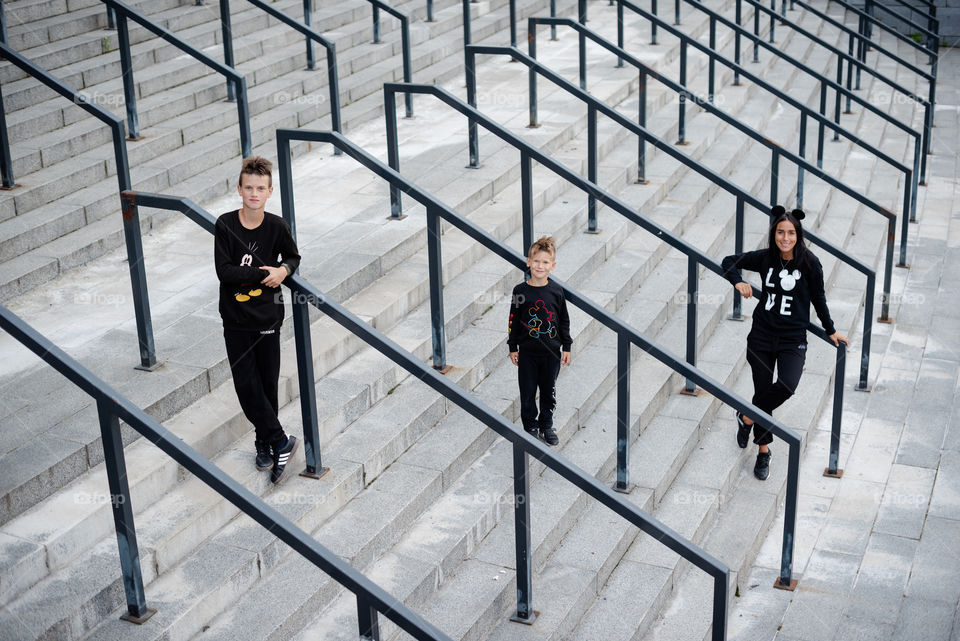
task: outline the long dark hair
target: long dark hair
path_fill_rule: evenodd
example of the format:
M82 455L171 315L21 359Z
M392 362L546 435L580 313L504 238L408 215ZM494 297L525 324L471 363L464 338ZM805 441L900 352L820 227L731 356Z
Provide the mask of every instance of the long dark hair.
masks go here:
M768 260L771 265L779 264L780 252L776 244L776 228L779 223L785 221L790 222L796 230L797 240L793 252L795 261L798 266L807 264L809 252L805 242L801 220L805 219L805 214L800 208L787 212L783 206L777 205L771 209L771 223L768 235Z

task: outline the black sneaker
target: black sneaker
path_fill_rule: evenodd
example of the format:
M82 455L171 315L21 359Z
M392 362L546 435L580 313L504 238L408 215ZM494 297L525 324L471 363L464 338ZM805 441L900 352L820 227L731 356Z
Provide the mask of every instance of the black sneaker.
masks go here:
M271 482L275 484L280 482L284 479L287 466L291 457L296 451L299 444L298 440L293 435L288 435L285 444L281 447L275 447L273 454L273 468L271 474Z
M737 410L736 415L738 425L738 429L736 438L738 446L742 449L747 447L752 426L745 423L743 419L743 415Z
M558 436L555 431L551 426L546 428L540 428L540 438L550 446L554 446L558 444L559 440Z
M770 465L770 460L772 453L768 448L768 452L759 452L757 456L754 472L755 477L760 480L765 480L768 478Z
M256 454L255 465L258 470L263 471L271 468L273 464L273 459L271 451L271 447L267 444L260 441L255 441Z
M539 432L538 428L535 427L531 429L524 428L524 431L529 435L535 439L539 439Z

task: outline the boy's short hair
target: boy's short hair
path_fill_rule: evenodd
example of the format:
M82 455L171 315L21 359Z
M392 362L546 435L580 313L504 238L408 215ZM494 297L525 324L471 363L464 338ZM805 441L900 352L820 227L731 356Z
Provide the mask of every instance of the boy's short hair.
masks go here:
M269 186L272 186L272 162L265 158L260 156L252 156L244 159L238 181L238 185L242 185L242 179L243 175L254 175L267 176L269 180Z
M556 246L554 238L551 236L542 236L534 242L530 247L528 252L528 256L532 256L536 252L546 252L555 258L556 256Z

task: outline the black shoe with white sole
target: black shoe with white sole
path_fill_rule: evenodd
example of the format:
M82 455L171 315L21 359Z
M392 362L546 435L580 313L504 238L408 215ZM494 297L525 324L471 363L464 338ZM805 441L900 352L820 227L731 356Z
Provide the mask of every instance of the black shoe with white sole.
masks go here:
M738 446L742 449L747 447L752 426L745 423L743 415L739 411L735 413L738 425L738 429L736 438Z
M768 478L770 466L770 461L772 453L768 448L768 452L759 452L757 456L754 472L755 477L760 480L765 480Z
M297 449L299 442L294 436L288 435L285 443L281 446L274 448L273 457L273 468L271 474L271 482L275 484L281 482L285 477L287 466L291 458Z

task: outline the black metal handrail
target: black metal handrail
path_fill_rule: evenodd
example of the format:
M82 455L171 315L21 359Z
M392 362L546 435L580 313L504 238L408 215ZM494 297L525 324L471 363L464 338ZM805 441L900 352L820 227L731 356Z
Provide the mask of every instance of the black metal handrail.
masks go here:
M306 44L307 67L311 70L315 69L313 41L324 47L326 54L329 98L330 104L331 126L334 131L342 131L339 89L339 78L335 43L321 35L310 26L312 15L311 0L303 0L304 8L304 23L299 22L285 13L261 0L245 0L251 4L304 35ZM230 66L234 66L232 35L230 28L230 19L229 0L220 0L221 22L223 30L223 43L225 59Z
M843 0L831 0L858 18L858 25L863 35L869 39L871 38L873 26L877 26L889 35L910 47L921 51L932 63L932 58L939 53L934 50L932 51L929 46L917 42L908 36L900 33L888 25L874 17L873 15ZM874 43L869 46L875 46Z
M889 15L895 18L911 28L915 29L921 34L927 37L928 42L933 43L934 47L938 40L939 34L932 30L917 23L882 3L872 0L866 0L865 5L867 12L873 15L872 10L875 7L879 8Z
M233 87L236 97L242 156L246 157L252 155L252 147L245 77L230 66L217 61L119 0L101 0L107 7L115 12L117 33L126 110L130 139L136 139L140 137L136 100L137 93L135 84L127 19L132 20L162 39L227 78L228 87Z
M921 69L901 56L880 45L866 37L862 32L854 29L817 8L802 0L791 0L791 6L798 6L845 33L849 35L848 54L853 52L855 42L860 62L865 62L866 47L872 48L929 82L936 82L936 77L932 74ZM860 67L856 71L856 89L860 89ZM851 75L848 67L847 79ZM912 39L907 40L916 45Z
M769 214L769 206L737 185L665 142L655 135L523 53L513 48L473 46L467 46L467 88L468 102L476 103L475 54L510 55L588 105L588 138L595 141L596 114L601 113L701 175L737 198L736 223L738 228L736 238L743 239L742 220L745 204L749 204L765 215ZM805 235L812 242L863 274L867 278L859 389L867 389L872 323L873 297L875 293L875 271L809 230ZM594 201L603 203L631 219L640 218L626 205L604 192L605 197L617 205L611 205L599 196L600 188L557 163L487 118L483 118L485 128L496 126L495 134L587 192L589 202ZM470 165L477 166L479 159L478 139L476 124L478 111L471 105L468 126ZM694 363L696 342L691 339L691 330L688 324L688 362ZM588 144L588 172L590 165L596 166L596 143ZM392 193L393 213L399 212L399 193ZM740 312L740 298L735 294L734 305L734 317L738 319ZM674 247L684 252L689 246L683 243ZM863 202L865 198L854 192L851 196ZM742 243L737 243L736 251L742 251ZM693 388L688 381L687 389L692 392ZM385 85L385 90L394 85ZM595 217L592 224L596 227Z
M739 85L741 75L767 91L774 94L782 101L796 108L819 123L818 134L817 165L822 168L824 130L829 127L834 133L834 141L838 140L841 134L850 141L857 142L859 137L840 126L840 112L838 96L832 125L823 118L826 110L827 88L832 82L788 56L789 61L820 81L820 112L812 111L805 105L746 69L739 62L739 45L735 49L735 61L731 61L711 46L703 44L667 23L657 16L626 0L618 0L618 46L623 49L624 44L622 11L624 6L640 16L650 21L654 27L659 26L681 41L681 54L684 54L684 45L690 46L707 55L709 60L708 77L714 78L713 68L716 61L734 71L734 86ZM913 137L914 145L910 207L910 220L915 219L918 186L921 179L922 134L868 103L866 107L891 124ZM905 266L906 259L904 241L906 233L902 232L899 266ZM880 319L884 321L888 319L888 304L883 304ZM711 35L710 42L715 44L716 33L715 26L710 31ZM775 55L784 56L777 48L771 48ZM799 156L805 156L805 149L801 144ZM684 85L685 74L680 80Z
M291 291L295 322L308 319L306 313L296 314L296 308L307 310L313 306L382 354L513 444L517 554L518 611L525 620L534 615L530 605L532 567L530 535L528 456L532 456L572 484L707 573L715 578L715 602L714 625L725 633L726 619L728 568L723 564L593 478L536 439L519 430L497 413L342 306L328 297L297 273L285 281ZM279 158L289 158L290 142L294 140L331 143L393 184L402 184L407 193L421 195L420 190L338 133L279 129L277 133ZM143 206L158 207L182 212L209 231L213 232L214 218L187 199L139 192L127 192L124 197ZM293 186L289 163L280 163L278 174L283 199L283 214L292 230L296 229L292 198ZM297 342L298 370L312 372L312 349L308 340L305 344ZM800 441L797 437L764 415L761 426L769 422ZM456 214L446 210L434 212L455 222ZM300 388L302 394L316 395L312 380L309 386ZM432 207L444 207L430 197L425 197ZM730 395L734 400L751 407L744 399ZM305 421L305 441L310 438ZM316 405L311 423L316 424ZM309 337L309 323L304 334ZM376 627L376 612L372 621Z
M927 20L927 29L939 36L939 21L936 16L936 12L937 8L935 4L926 0L920 0L921 4L925 4L930 10L929 12L921 10L917 7L902 0L892 0L897 4L907 9L912 17L914 13L918 14ZM874 0L870 0L864 5L875 4L882 4Z
M28 74L104 123L111 129L119 192L133 189L126 144L126 133L123 119L91 101L83 94L75 90L13 49L5 42L0 42L0 55ZM142 262L135 259L142 254L139 213L136 206L123 211L123 226L128 266L130 273L140 356L139 369L150 370L158 366L153 333L145 269ZM15 186L10 158L9 138L0 90L0 158L3 164L4 187L11 188Z
M480 125L521 152L521 209L523 224L523 242L525 247L532 243L533 229L532 162L536 162L573 185L590 194L631 221L686 255L688 260L687 291L687 326L686 363L652 344L634 330L591 302L568 290L569 300L618 334L618 363L625 362L624 352L632 342L687 377L686 389L695 390L698 384L725 403L738 407L726 390L712 382L707 386L703 385L703 375L696 368L696 325L699 269L701 265L722 276L722 267L690 244L637 213L626 204L520 139L469 105L464 103L444 90L435 86L389 83L384 85L387 119L388 161L393 168L399 168L399 153L396 127L395 94L406 90L434 96L469 119L471 128ZM796 501L795 485L798 481L794 465L793 434L789 431L772 431L790 444L790 469L788 483L781 570L778 582L785 587L791 583L792 551ZM628 485L626 454L627 435L623 423L628 415L628 388L625 382L618 388L618 444L617 489L625 489ZM834 408L835 429L839 430L840 413L836 408L842 408L842 382L835 387ZM395 214L400 206L400 188L394 185L391 189L391 211ZM457 223L458 227L473 238L483 241L480 236L468 230L467 223ZM825 340L829 340L823 330L810 324L808 329ZM443 344L442 329L434 330L434 345ZM445 353L438 357L435 351L434 366L445 365ZM431 308L431 318L442 319L442 306L438 310ZM743 200L738 198L738 220L742 222ZM523 264L522 254L512 254L519 264ZM618 377L628 380L628 372L618 371ZM751 204L758 202L751 196Z
M659 539L672 550L714 577L713 639L724 639L726 629L726 567L669 529L657 530L654 526L660 527L656 520L637 508L536 440L528 437L497 414L490 412L478 413L480 406L456 386L447 384L459 394L448 397L463 409L514 444L514 468L517 500L515 509L529 504L525 481L518 482L516 475L526 469L526 455L531 454L559 475L648 534L668 534L667 539ZM429 245L428 250L432 302L438 298L441 304L439 314L431 307L434 332L434 345L445 340L436 330L437 322L442 329L442 275L440 241L440 219L445 220L510 264L522 270L525 261L520 254L512 250L356 145L334 133L296 130L279 130L278 135L278 155L285 158L291 140L331 142L340 146L346 154L389 182L392 188L400 189L426 207ZM597 305L560 281L554 279L568 295L570 301L618 333L621 345L627 348L618 360L629 359L629 344L636 344L663 361L683 365L678 358L660 349ZM522 520L525 531L517 531L518 619L531 619L530 596L531 592L530 575L531 571L528 511ZM291 224L294 219L292 174L280 170L284 216ZM687 368L707 390L719 390L723 399L737 406L748 402L723 389L714 381L698 370ZM798 437L786 428L777 424L778 430L789 442ZM419 365L431 372L431 380L446 381L435 369ZM395 91L388 92L387 102L405 90L397 86ZM772 417L764 416L765 424L776 424ZM629 425L629 411L623 425ZM629 381L628 372L620 381Z
M646 108L647 76L656 79L680 96L678 124L680 143L684 142L684 130L686 102L690 101L734 127L772 151L771 203L777 203L777 178L780 157L795 163L798 172L797 187L797 206L802 208L803 200L804 171L808 171L828 184L857 199L887 219L884 283L885 298L891 286L896 215L822 170L822 156L815 167L802 156L805 146L807 116L819 122L818 149L822 155L824 127L834 127L828 119L780 92L775 92L801 109L800 140L800 154L794 154L714 105L712 93L706 98L697 95L684 88L682 83L677 83L661 75L621 48L602 38L582 24L566 18L529 18L528 23L528 40L531 59L536 59L536 24L566 25L577 31L580 37L579 55L580 89L586 90L585 39L589 39L617 56L620 64L625 60L640 71L640 87L639 126L646 127ZM906 253L907 225L911 203L916 201L915 196L911 199L912 170L873 146L853 136L854 142L904 174L905 182L900 245L900 265L905 261ZM591 160L588 164L588 179L594 183L596 179L596 112L588 112L588 118L592 119L588 126L588 146ZM530 68L530 127L537 126L536 69ZM645 182L645 137L638 134L638 182ZM592 230L596 228L596 200L590 197L588 213ZM505 48L486 48L483 53L513 56L513 50ZM737 247L742 247L742 237L737 237ZM881 320L885 319L886 310L882 310ZM710 84L712 92L713 76L711 71Z
M923 98L861 61L852 52L847 53L827 42L755 0L737 0L738 5L744 1L754 8L755 12L768 13L772 22L778 20L782 24L803 35L822 48L834 54L837 58L837 85L843 84L843 65L846 61L848 68L855 66L858 72L863 71L912 100L924 109L924 140L921 155L921 183L925 182L926 156L929 152L931 129L933 125L936 81L928 82L928 98ZM845 113L850 113L853 94L850 87L851 81L849 72L846 80L847 86L845 91L846 103ZM934 79L937 73L937 60L934 59L931 73ZM755 42L759 39L758 23L754 20ZM699 0L684 0L689 3L701 7ZM837 106L841 95L837 94Z
M0 304L0 327L96 401L104 450L104 460L109 486L128 614L122 618L142 623L156 612L147 606L141 570L135 524L119 422L121 420L160 449L197 478L333 579L356 595L361 638L374 638L370 632L377 629L377 617L380 612L413 638L424 641L451 641L449 637L318 542L289 519L193 449L181 439L6 308ZM180 203L170 207L185 213L212 233L215 221L212 216L186 199L163 197ZM324 302L324 311L347 327L349 323L362 326L361 321L333 302ZM323 297L317 290L295 275L288 279L296 282L299 289ZM124 192L131 202L136 200L134 192Z
M399 20L401 27L402 66L404 82L412 82L411 45L409 27L409 17L381 0L366 0L372 5L373 13L373 43L380 43L380 22L379 13L381 9ZM405 98L405 114L407 118L412 118L414 114L413 107L413 94L408 94Z

